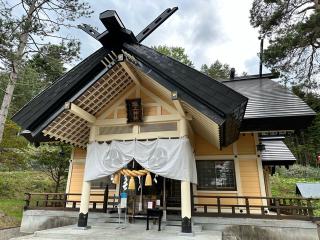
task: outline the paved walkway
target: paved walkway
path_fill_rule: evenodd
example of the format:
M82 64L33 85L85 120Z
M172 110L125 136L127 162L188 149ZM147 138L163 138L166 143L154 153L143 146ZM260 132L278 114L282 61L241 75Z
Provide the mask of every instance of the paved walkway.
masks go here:
M128 224L125 229L118 229L119 225L114 223L96 223L90 228L92 229L84 230L78 229L73 225L57 228L39 231L32 235L16 238L13 239L18 240L41 240L45 239L50 240L50 239L81 240L91 240L89 239L98 240L102 239L123 240L130 240L128 239L137 240L222 240L222 233L218 231L200 231L196 232L194 236L183 236L179 235L179 231L180 227L165 227L165 229L159 232L157 230L157 225L152 225L152 229L148 231L145 230L145 224Z

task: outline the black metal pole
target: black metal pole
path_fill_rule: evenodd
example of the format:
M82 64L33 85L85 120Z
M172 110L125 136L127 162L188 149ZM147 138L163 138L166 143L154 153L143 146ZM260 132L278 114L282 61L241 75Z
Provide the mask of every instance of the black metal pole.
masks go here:
M260 79L262 76L262 72L263 64L262 66L263 62L263 52L264 38L262 37L260 37L260 60L259 71L259 75Z

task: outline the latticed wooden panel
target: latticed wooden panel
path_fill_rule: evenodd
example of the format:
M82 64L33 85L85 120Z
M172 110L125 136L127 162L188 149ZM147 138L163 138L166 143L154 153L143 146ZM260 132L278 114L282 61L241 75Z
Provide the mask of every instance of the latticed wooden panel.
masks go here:
M71 112L64 111L43 131L45 135L50 135L48 136L53 137L57 140L61 140L67 143L73 144L73 145L81 147L85 147L89 135L90 129L87 125L86 121L70 113Z
M104 76L92 86L81 96L76 100L74 102L75 104L93 115L95 115L100 109L111 101L115 98L133 81L125 70L120 64L116 64L113 68L109 70L107 74Z
M100 79L89 88L86 92L73 102L75 104L84 110L93 115L100 111L104 106L112 101L129 87L133 81L123 67L119 63L111 69ZM89 139L90 128L88 126L86 121L66 110L65 110L44 130L44 134L59 140L72 144L76 146L85 147Z

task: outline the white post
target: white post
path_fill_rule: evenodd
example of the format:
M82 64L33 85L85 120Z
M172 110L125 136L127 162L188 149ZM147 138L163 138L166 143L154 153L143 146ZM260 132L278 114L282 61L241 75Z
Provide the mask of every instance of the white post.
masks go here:
M181 211L182 223L182 227L181 231L184 233L190 233L192 232L191 215L191 199L190 182L186 181L181 181Z
M181 229L182 233L192 233L191 214L191 197L190 182L188 181L181 181L181 211L182 223L182 227ZM183 137L188 135L188 131L187 120L184 118L182 118L179 125L180 137Z
M78 227L82 227L85 228L87 227L88 215L90 199L91 183L92 182L83 181L82 190L80 207L80 211L78 221Z
M78 222L78 227L85 228L87 228L88 216L89 206L90 200L91 186L91 182L89 181L85 181L83 180L81 196L80 208ZM90 132L89 141L93 141L95 138L95 134L96 136L97 129L95 126L91 126Z

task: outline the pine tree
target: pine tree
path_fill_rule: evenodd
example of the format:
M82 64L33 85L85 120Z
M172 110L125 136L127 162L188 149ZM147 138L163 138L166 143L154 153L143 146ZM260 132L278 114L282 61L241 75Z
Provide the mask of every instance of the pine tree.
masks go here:
M72 27L71 23L76 19L83 16L87 17L92 13L88 4L77 0L63 1L65 0L29 0L27 1L21 0L14 3L1 1L0 8L0 64L8 74L7 86L4 90L4 95L0 111L0 143L2 140L4 127L15 87L17 82L21 79L20 75L25 63L26 58L35 53L42 53L40 47L50 45L50 40L55 39L60 39L62 45L69 49L71 55L77 54L79 50L79 42L72 38L60 35L63 28L68 28Z
M320 27L320 7L319 0L293 0L289 1L283 0L254 0L250 13L251 25L259 29L262 38L269 38L269 45L265 51L263 58L266 65L276 71L281 73L285 80L295 84L300 83L309 88L313 88L318 84L317 80L320 69Z

